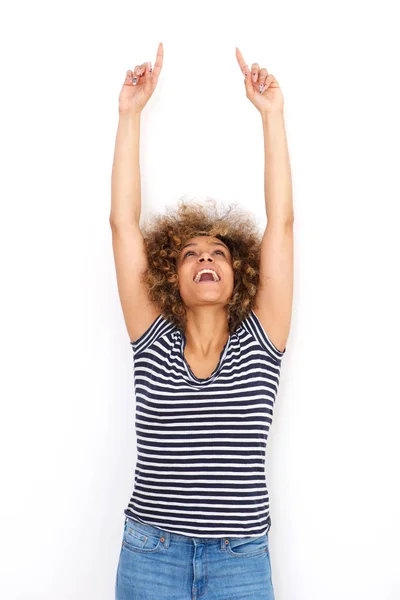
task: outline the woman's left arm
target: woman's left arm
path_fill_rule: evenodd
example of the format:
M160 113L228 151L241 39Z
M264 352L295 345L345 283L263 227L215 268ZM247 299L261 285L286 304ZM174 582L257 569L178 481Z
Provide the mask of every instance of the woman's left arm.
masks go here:
M292 309L294 260L293 253L293 231L294 217L292 193L292 182L289 156L284 118L284 100L279 84L275 77L257 63L253 63L250 70L246 64L238 48L236 48L236 57L244 77L246 96L260 112L263 127L265 158L264 186L267 220L267 225L261 242L260 275L259 286L256 293L254 311L273 344L281 351L285 351L290 329Z
M264 171L264 188L267 219L269 223L278 221L284 224L293 224L294 220L293 202L292 195L292 183L290 162L284 118L283 108L277 111L267 112L261 115L264 139L265 166Z
M259 286L256 294L254 311L274 345L281 351L285 350L290 328L292 311L294 263L293 248L294 244L293 235L294 214L293 210L291 173L283 110L262 115L265 154L264 187L267 218L267 223L261 245L260 270L260 277Z

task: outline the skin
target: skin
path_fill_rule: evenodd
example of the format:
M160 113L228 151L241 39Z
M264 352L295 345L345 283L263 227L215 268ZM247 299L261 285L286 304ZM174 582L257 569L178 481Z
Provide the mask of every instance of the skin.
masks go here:
M285 346L290 326L293 278L293 208L289 158L283 116L284 101L280 86L275 77L257 63L253 63L250 69L238 47L235 47L236 58L243 77L246 96L262 116L265 154L264 184L268 224L262 242L260 266L261 277L269 283L258 291L256 299L257 315L264 327L271 334L273 342L281 349ZM227 313L226 305L233 290L233 276L232 265L219 253L212 252L203 238L199 247L194 247L196 253L184 259L180 257L180 292L187 309L186 351L191 354L197 365L201 365L201 358L215 356L228 339ZM134 71L128 70L119 98L120 115L139 116L156 88L164 61L164 46L159 43L154 69L149 61L135 66ZM230 277L217 284L205 284L201 287L192 281L196 264L209 261L219 265L222 259L224 269L231 269Z
M187 311L187 322L185 332L186 339L185 354L193 359L213 358L218 357L229 336L227 305L231 298L234 286L234 273L232 265L232 256L226 245L217 238L206 236L198 236L187 240L183 246L177 264L177 269L179 280L179 291ZM222 279L218 282L204 283L197 283L192 280L198 271L204 268L213 268ZM185 247L189 242L197 245ZM210 372L214 369L210 368Z

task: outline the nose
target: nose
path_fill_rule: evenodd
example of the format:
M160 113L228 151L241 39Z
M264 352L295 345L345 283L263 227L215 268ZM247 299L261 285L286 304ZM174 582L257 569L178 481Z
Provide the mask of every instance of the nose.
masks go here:
M199 261L201 262L206 260L212 262L213 260L211 256L205 256L200 257Z

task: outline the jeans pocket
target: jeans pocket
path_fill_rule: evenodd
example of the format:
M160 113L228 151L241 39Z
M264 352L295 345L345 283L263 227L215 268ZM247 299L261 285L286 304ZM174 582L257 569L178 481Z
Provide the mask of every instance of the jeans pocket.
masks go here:
M256 537L251 537L247 536L239 538L229 538L229 543L226 548L229 554L232 556L240 558L249 558L264 555L268 555L269 551L268 544L268 534Z
M144 553L155 552L159 549L161 541L161 536L142 532L139 525L136 525L132 520L128 519L125 524L122 546L122 548L126 548L129 551Z

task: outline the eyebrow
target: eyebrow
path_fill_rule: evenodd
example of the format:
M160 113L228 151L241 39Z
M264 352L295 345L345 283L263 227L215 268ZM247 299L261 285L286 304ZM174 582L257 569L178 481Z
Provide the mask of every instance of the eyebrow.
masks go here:
M221 246L228 250L229 252L229 248L224 244L219 242L214 242L216 243L211 243L211 245L216 246ZM189 246L196 246L199 244L195 243L188 243L180 250L182 250Z

